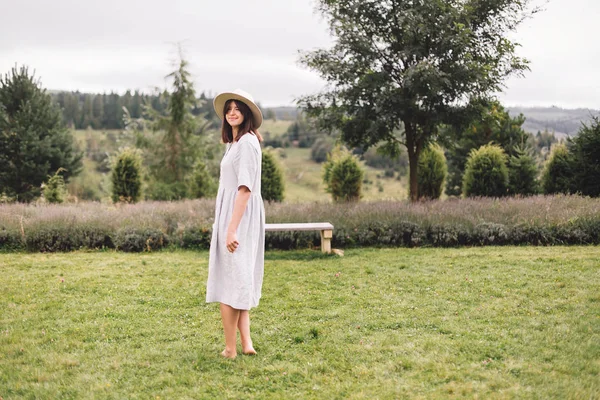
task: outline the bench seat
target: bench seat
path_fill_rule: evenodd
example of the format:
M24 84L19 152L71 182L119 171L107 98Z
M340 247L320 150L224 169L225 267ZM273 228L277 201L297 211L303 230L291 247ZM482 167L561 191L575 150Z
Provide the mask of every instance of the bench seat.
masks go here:
M265 231L320 231L321 237L321 251L325 253L331 253L331 240L334 227L331 223L279 223L275 224L265 224Z

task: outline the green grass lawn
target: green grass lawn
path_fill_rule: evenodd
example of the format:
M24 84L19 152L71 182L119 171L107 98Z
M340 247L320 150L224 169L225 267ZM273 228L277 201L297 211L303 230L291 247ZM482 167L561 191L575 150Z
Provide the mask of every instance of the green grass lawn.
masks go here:
M303 148L287 148L284 150L286 157L279 161L284 168L285 202L297 203L314 202L312 201L326 202L331 201L331 195L326 192L322 177L322 169L323 165L310 160L311 149ZM407 198L407 177L402 177L401 181L394 178L383 178L384 171L364 166L365 177L370 183L362 185L363 201L378 200L402 200Z
M218 305L204 303L208 252L161 252L141 255L109 252L79 252L63 254L0 254L2 278L0 286L0 397L4 399L25 398L61 399L66 398L190 399L209 398L298 398L307 399L480 398L591 399L600 397L600 247L491 247L458 249L347 249L345 257L325 256L316 251L267 252L262 304L251 312L253 337L258 357L239 356L234 362L220 358L223 342Z
M261 127L258 132L265 133L269 133L270 137L274 138L282 136L287 130L294 122L289 120L282 120L264 119Z

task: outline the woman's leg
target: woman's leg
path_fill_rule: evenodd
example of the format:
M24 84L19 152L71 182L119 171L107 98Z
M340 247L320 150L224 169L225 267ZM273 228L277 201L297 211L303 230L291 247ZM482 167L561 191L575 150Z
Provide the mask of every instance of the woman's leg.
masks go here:
M249 354L253 355L257 353L256 352L253 347L253 345L250 334L250 325L249 310L240 310L240 315L238 321L238 328L240 332L242 347L243 354Z
M221 303L220 308L225 337L226 346L225 349L222 353L223 356L227 358L235 358L237 354L236 349L236 340L237 332L236 328L238 324L238 320L240 319L240 310L235 309L228 305Z

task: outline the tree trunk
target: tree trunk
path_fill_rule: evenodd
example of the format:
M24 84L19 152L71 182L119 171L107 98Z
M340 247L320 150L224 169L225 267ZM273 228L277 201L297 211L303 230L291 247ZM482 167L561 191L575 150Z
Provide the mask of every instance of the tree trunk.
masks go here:
M418 162L419 150L418 141L416 137L416 130L411 124L405 123L406 144L409 161L409 195L411 202L416 202L418 199L418 177L417 173L418 169Z

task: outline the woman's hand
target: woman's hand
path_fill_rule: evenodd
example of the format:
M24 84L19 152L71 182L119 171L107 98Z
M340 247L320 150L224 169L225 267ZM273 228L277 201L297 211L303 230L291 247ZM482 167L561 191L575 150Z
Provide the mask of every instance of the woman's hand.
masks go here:
M239 243L237 239L237 235L235 231L228 231L227 233L226 244L227 250L231 253L232 253L236 250L239 245Z

